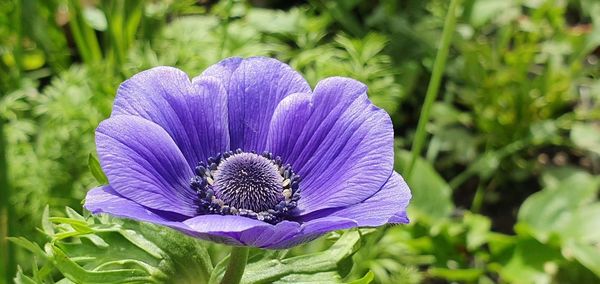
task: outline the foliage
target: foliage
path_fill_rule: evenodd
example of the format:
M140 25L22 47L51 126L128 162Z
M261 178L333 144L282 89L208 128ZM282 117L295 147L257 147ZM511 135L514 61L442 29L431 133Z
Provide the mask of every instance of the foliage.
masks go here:
M94 277L123 277L120 281L160 282L177 276L215 281L222 275L226 256L219 247L176 235L168 229L105 217L83 217L78 212L86 191L104 181L94 158L94 128L109 114L116 88L127 76L156 65L174 65L193 76L222 57L268 55L289 62L313 84L326 76L349 76L367 83L371 100L391 114L396 130L396 169L402 173L410 161L410 149L444 22L448 1L310 1L295 5L282 1L223 1L201 5L191 1L79 1L75 0L17 1L0 2L0 109L7 159L10 190L3 191L9 202L12 240L21 247L15 258L20 266L15 279L19 283L93 281ZM361 283L477 282L542 283L597 282L600 277L600 235L597 230L600 182L600 87L598 61L600 41L600 3L592 0L555 1L551 0L464 0L441 85L440 98L434 104L426 130L430 134L425 153L416 163L410 184L414 197L409 209L412 225L347 232L340 237L337 233L288 251L252 252L246 282L307 282L331 279ZM182 249L195 251L195 271L186 270ZM280 277L282 271L296 271L290 276ZM311 265L311 274L297 269ZM34 230L41 223L42 235Z
M45 283L53 281L54 273L59 272L66 278L58 280L62 283L162 283L166 281L181 283L220 283L228 258L223 258L214 266L207 249L211 244L183 235L176 231L154 225L113 219L107 216L85 218L67 206L66 211L67 217L49 217L49 209L45 209L42 219L42 230L48 241L43 247L22 237L10 240L31 252L35 259L32 275L28 276L20 270L17 274L16 283ZM341 273L348 271L344 266L349 264L343 261L353 255L360 246L360 232L350 231L342 235L332 236L329 241L336 241L326 250L310 254L290 257L286 251L279 252L254 250L241 283L285 283L301 281L314 281L325 277L332 280L326 283L339 283L342 279ZM352 283L368 283L373 275L368 273Z

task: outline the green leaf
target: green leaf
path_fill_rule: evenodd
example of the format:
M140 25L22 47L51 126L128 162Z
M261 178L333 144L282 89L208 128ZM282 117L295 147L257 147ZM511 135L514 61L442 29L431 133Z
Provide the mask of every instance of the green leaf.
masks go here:
M491 221L488 217L471 213L467 213L464 217L464 223L469 229L467 233L466 238L467 247L470 251L474 251L479 247L487 243L489 233L491 229Z
M423 159L419 158L416 162L409 185L412 193L412 199L408 209L417 212L419 216L427 217L433 220L448 217L454 208L451 197L451 189L445 180L438 174L430 163ZM408 164L411 155L410 152L403 150L396 150L396 168L401 175L403 170Z
M16 277L15 275L14 282L17 284L37 284L38 282L34 280L34 279L23 274L23 272L20 266L19 265L17 272Z
M572 126L570 135L571 139L575 145L581 148L592 152L600 155L600 128L592 123L577 123Z
M101 168L100 164L98 160L95 156L90 153L88 159L88 166L92 174L98 183L103 185L104 184L108 184L108 180L106 176L103 172Z
M358 231L353 230L345 233L328 249L322 252L313 253L289 258L264 260L248 264L242 279L242 283L288 283L291 281L315 281L320 280L322 284L325 279L342 279L338 272L338 264L350 257L357 251L360 246L360 235Z
M575 241L571 241L566 243L564 248L568 253L573 255L581 264L590 270L600 278L600 249L596 246L585 244Z
M45 234L49 236L53 236L54 234L54 229L50 220L49 213L49 207L50 206L46 205L43 212L42 217L42 229Z
M83 16L85 20L86 23L94 29L100 31L105 31L107 27L107 20L105 15L103 11L93 6L87 6L83 8Z
M556 265L557 262L562 259L560 252L531 238L519 239L513 249L513 253L509 260L505 263L500 271L500 276L510 283L551 283L551 276L545 270L545 266L549 266Z
M587 228L578 229L573 227L585 226L598 218L592 218L587 221L576 216L589 216L590 213L597 212L597 209L585 209L589 204L595 200L600 186L600 178L581 171L578 172L574 172L555 186L547 188L530 196L523 204L519 211L518 217L519 223L517 229L524 233L528 230L539 240L543 242L547 242L552 233L562 236L562 238L579 237L585 237L572 234L574 232L579 232Z
M52 238L45 246L43 250L36 244L23 238L15 238L11 240L47 260L51 266L43 268L47 273L56 269L70 281L77 283L153 283L169 280L178 283L206 283L212 269L210 258L202 242L168 228L125 220L112 219L107 216L91 217L86 220L74 210L67 208L67 217L47 217L45 232Z
M160 249L162 255L166 254L168 262L172 265L171 279L179 279L178 281L185 283L207 283L209 279L213 267L210 256L206 248L206 243L197 239L184 235L177 231L167 228L150 224L129 221L125 225L126 228L133 227L149 242L150 242ZM156 253L160 252L157 249Z
M329 272L322 272L311 274L293 274L285 276L278 280L271 283L285 284L283 283L308 283L321 284L319 283L327 284L331 284L342 283L341 278L336 272L331 271Z
M452 281L473 282L477 280L480 276L484 274L484 270L476 268L462 269L451 269L434 267L428 270L428 272L430 275Z
M58 247L53 247L53 259L58 269L62 272L64 276L77 283L143 283L156 282L145 271L138 269L117 269L105 271L99 271L87 270L77 264Z
M369 271L361 278L347 283L350 284L368 284L372 282L375 278L375 273L371 272L373 271Z
M23 237L8 237L7 239L23 248L24 248L33 253L35 254L33 255L44 257L45 253L40 247L37 243L32 242Z

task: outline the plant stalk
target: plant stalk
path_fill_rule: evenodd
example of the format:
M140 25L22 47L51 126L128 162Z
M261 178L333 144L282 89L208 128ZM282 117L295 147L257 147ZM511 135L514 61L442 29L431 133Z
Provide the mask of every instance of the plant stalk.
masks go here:
M0 116L0 276L0 283L12 283L12 277L15 270L14 255L9 243L7 237L15 233L12 231L11 216L12 216L10 202L11 191L8 180L8 168L6 148L7 144L4 135L4 119Z
M226 55L225 53L226 43L228 39L229 25L230 20L231 16L231 11L233 7L233 0L229 0L227 1L226 12L226 18L224 23L222 24L223 32L221 44L219 52L219 58L217 58L217 60L221 60Z
M249 252L249 247L232 247L232 249L229 258L229 263L227 269L223 278L221 282L223 284L239 284L243 275L247 261Z
M422 150L425 143L426 134L426 127L429 120L430 113L433 103L437 97L442 77L445 67L450 46L455 29L456 23L456 11L459 5L460 0L451 0L445 20L440 47L437 52L430 81L427 90L424 103L420 115L414 140L411 151L412 155L408 166L405 173L408 180L410 180L415 163Z

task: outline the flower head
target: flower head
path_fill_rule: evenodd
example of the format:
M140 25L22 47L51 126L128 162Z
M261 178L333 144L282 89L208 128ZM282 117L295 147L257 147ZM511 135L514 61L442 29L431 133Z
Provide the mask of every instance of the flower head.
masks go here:
M184 72L172 67L157 67L137 74L123 83L118 90L111 116L100 124L96 131L96 143L101 165L109 180L109 185L89 190L84 206L93 213L109 213L117 216L164 225L196 237L224 243L265 248L286 248L311 240L329 231L361 226L378 226L388 223L407 223L406 207L411 197L408 187L400 175L393 171L393 129L389 115L369 102L364 84L348 78L336 77L324 79L312 90L302 76L285 64L271 58L254 57L246 59L230 58L213 65L191 81Z

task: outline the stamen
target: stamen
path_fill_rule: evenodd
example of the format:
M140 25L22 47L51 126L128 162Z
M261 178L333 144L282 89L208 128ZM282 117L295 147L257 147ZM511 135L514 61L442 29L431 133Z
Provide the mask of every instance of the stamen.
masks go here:
M249 153L239 149L223 153L207 159L207 163L200 162L195 169L196 176L191 179L190 185L198 194L198 214L238 215L274 224L289 218L290 214L295 208L300 197L299 185L300 181L300 176L294 173L289 164L283 166L281 156L274 157L269 151L258 155L254 151Z

